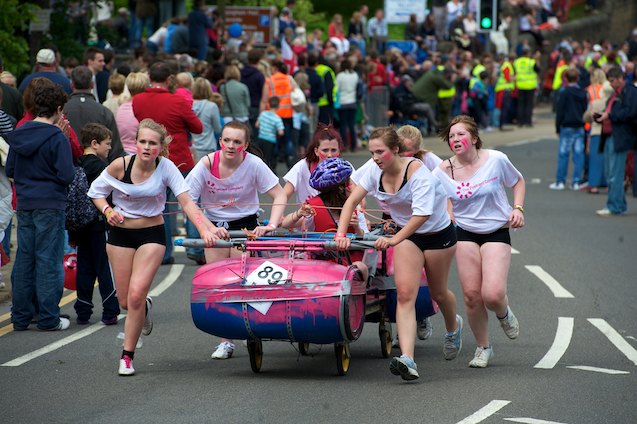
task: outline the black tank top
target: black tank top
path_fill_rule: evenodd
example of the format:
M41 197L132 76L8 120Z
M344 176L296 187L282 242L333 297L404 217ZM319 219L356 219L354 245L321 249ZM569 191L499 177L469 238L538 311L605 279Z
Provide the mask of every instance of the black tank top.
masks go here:
M408 180L407 176L409 167L416 160L411 160L408 164L405 171L403 178L402 184L401 185L397 191L400 191L406 184ZM379 182L379 191L384 192L385 192L382 182L382 173Z
M130 161L128 165L125 169L124 175L121 180L123 183L132 184L133 184L131 177L131 174L134 161L135 161L136 155L132 155ZM157 167L161 158L157 157L155 162ZM125 157L122 157L124 164L125 166Z

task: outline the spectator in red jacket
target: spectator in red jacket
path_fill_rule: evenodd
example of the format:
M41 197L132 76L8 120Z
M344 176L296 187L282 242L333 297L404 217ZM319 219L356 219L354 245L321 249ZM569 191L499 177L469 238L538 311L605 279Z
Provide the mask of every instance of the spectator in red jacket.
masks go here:
M150 87L133 98L133 112L138 121L149 118L165 126L168 132L172 136L172 140L168 146L169 152L169 159L177 166L185 177L195 165L190 149L188 137L189 133L199 134L204 130L200 121L184 98L173 94L169 90L169 85L174 76L166 63L160 61L153 64L149 69ZM172 243L168 242L162 264L170 264L174 262L172 255ZM186 222L187 237L199 238L196 229L192 223ZM171 212L176 201L171 192L166 199L168 199L164 213ZM172 226L171 219L165 219L166 240L172 240ZM187 251L187 256L196 261L203 257L203 252L199 253L190 247Z

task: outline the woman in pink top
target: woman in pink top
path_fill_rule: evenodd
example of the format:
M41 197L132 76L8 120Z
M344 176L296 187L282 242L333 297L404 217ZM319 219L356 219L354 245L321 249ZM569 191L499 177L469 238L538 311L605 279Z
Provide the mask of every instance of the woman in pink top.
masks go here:
M138 72L130 73L126 78L126 85L131 96L131 98L120 106L115 117L116 123L120 134L120 138L124 149L127 154L136 154L136 139L139 122L134 115L132 105L132 97L146 90L150 84L150 80L146 73Z

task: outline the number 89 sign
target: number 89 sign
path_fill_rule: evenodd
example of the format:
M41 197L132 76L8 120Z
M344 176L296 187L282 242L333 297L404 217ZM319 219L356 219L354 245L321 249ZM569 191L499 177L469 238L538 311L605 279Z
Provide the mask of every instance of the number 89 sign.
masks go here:
M247 276L245 285L276 285L283 284L287 281L288 274L287 270L269 261L265 261Z

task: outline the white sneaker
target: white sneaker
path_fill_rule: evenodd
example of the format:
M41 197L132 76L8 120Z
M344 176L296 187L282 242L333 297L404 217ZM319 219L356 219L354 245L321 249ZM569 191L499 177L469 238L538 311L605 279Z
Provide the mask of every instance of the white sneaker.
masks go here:
M516 339L519 335L519 323L517 319L509 307L507 305L507 315L503 318L498 318L501 326L507 336L511 339Z
M430 317L428 317L423 320L417 322L417 335L420 340L427 340L432 334L433 330L431 322Z
M150 335L153 329L152 310L153 303L152 299L149 295L146 299L146 310L147 308L144 324L142 331L142 334L147 336Z
M571 189L575 191L579 191L582 187L579 183L573 183L571 187Z
M565 188L565 184L562 182L556 182L549 185L549 189L554 190L564 190Z
M119 363L119 367L118 374L122 376L131 376L135 374L135 370L133 367L132 360L128 355L124 355L120 360Z
M66 318L60 317L59 322L57 326L49 329L46 330L48 331L60 331L67 330L70 326L70 320Z
M212 353L211 358L214 359L227 359L231 357L234 351L235 345L230 342L222 342L217 346L216 350Z
M474 358L470 361L469 366L473 368L486 368L490 359L493 357L493 351L492 347L482 348L484 347L477 347L476 352L475 350Z

